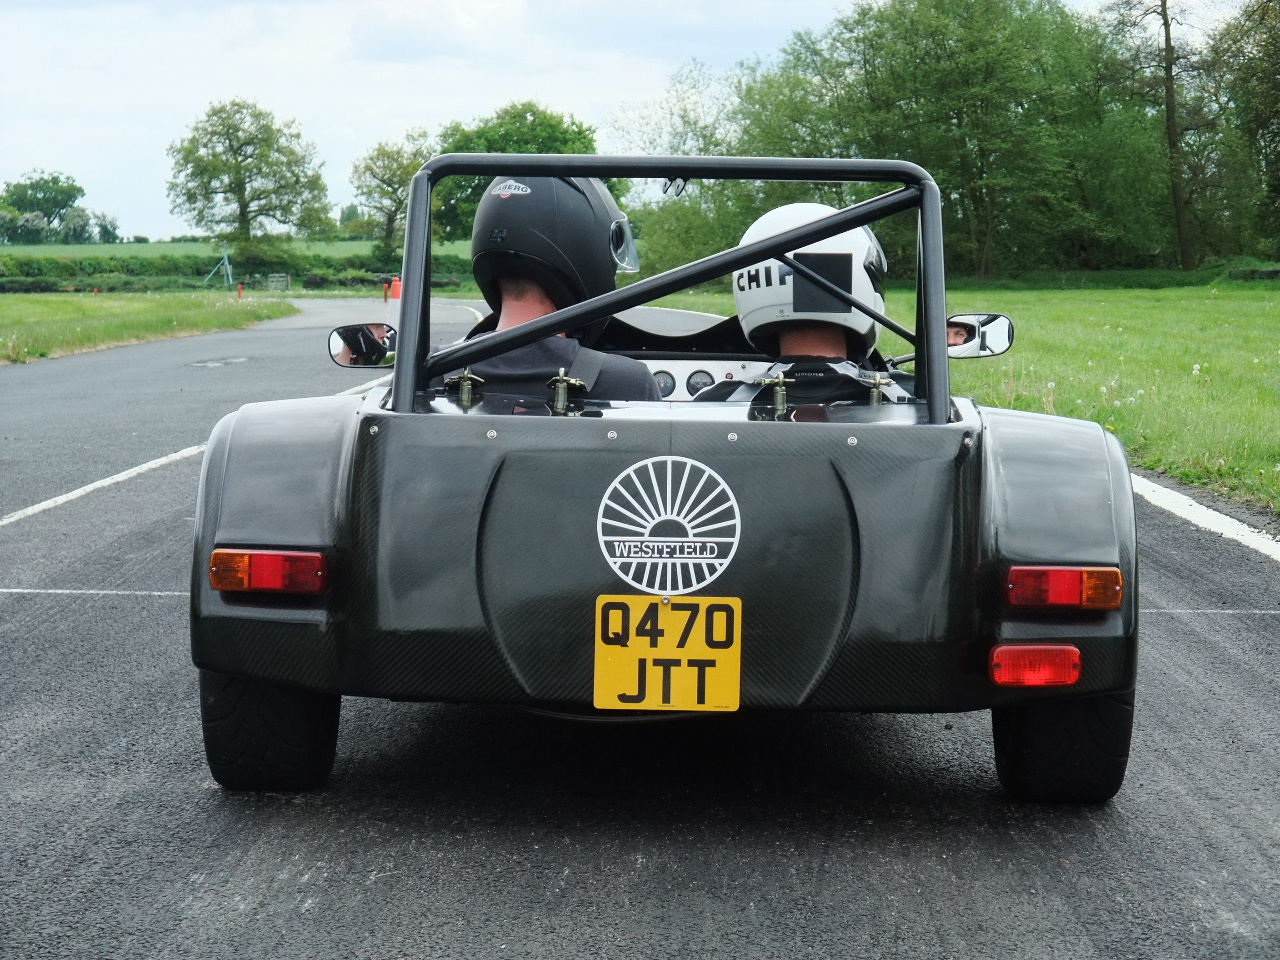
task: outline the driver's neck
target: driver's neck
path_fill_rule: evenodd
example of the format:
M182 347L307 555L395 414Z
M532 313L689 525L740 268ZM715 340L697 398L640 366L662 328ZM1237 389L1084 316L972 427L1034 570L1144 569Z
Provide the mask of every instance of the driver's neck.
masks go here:
M846 359L847 344L843 329L831 324L816 323L784 326L778 331L780 356L794 356L817 357L838 361Z
M507 330L532 320L548 315L556 310L554 303L544 294L539 292L530 294L521 298L503 297L497 327L498 331Z

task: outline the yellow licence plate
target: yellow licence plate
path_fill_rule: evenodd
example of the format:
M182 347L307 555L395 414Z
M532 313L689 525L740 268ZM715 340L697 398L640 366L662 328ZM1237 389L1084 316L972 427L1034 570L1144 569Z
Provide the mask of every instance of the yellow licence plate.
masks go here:
M742 610L740 598L676 596L600 595L596 602L594 706L601 709L735 711L739 706Z

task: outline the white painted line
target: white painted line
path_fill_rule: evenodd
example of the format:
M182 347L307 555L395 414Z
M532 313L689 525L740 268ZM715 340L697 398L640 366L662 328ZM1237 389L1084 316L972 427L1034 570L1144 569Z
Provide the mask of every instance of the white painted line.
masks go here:
M486 314L474 307L470 306L470 302L446 298L432 298L433 305L445 306L467 310L471 312L475 318L475 322L479 322L485 318Z
M162 466L200 454L205 450L206 444L200 444L134 467L112 476L99 480L77 489L4 516L0 518L0 527L39 513L79 498L93 491L121 482ZM392 374L388 374L382 377L340 392L336 396L360 394L391 381Z
M340 392L334 396L343 396L360 394L364 393L373 388L388 383L392 378L392 373L352 388Z
M1132 475L1133 488L1135 493L1152 503L1204 529L1240 543L1280 562L1280 542L1266 533L1211 509L1184 495L1136 475Z
M165 465L200 454L204 451L206 444L200 444L139 465L112 476L99 480L67 493L33 505L0 518L0 527L79 498L93 491L122 482Z
M1231 610L1227 609L1151 609L1143 608L1140 612L1144 615L1150 613L1161 613L1182 615L1187 614L1229 614L1233 615L1280 614L1280 609Z
M726 319L718 314L709 313L704 311L697 311L671 307L649 305L648 309L652 309L687 314L700 317L710 317L719 320Z
M137 596L166 596L189 597L189 591L147 591L111 590L55 589L0 588L0 594L40 594L73 595Z

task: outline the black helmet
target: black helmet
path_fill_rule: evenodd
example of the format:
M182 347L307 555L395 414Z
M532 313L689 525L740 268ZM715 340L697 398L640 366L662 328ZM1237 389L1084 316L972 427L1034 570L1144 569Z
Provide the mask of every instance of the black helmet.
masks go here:
M504 277L528 278L538 283L559 309L616 289L615 274L620 270L633 272L640 268L628 221L602 182L594 178L521 177L493 179L476 209L472 240L473 275L491 309L500 310L501 300L497 279Z
M386 343L377 339L367 325L351 325L338 328L335 332L352 353L352 365L366 365L373 366L380 365L389 352L389 348Z

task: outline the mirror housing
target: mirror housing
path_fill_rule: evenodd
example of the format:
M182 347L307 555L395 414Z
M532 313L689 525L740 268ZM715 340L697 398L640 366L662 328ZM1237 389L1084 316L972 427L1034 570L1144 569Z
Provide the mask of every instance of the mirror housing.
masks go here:
M340 367L394 367L397 334L393 327L380 323L350 325L336 328L329 334L329 350L331 358Z
M1011 348L1014 338L1014 328L1011 318L1001 314L967 314L950 317L947 322L948 334L948 357L959 359L996 356L1005 353ZM968 332L965 340L951 344L953 330Z

